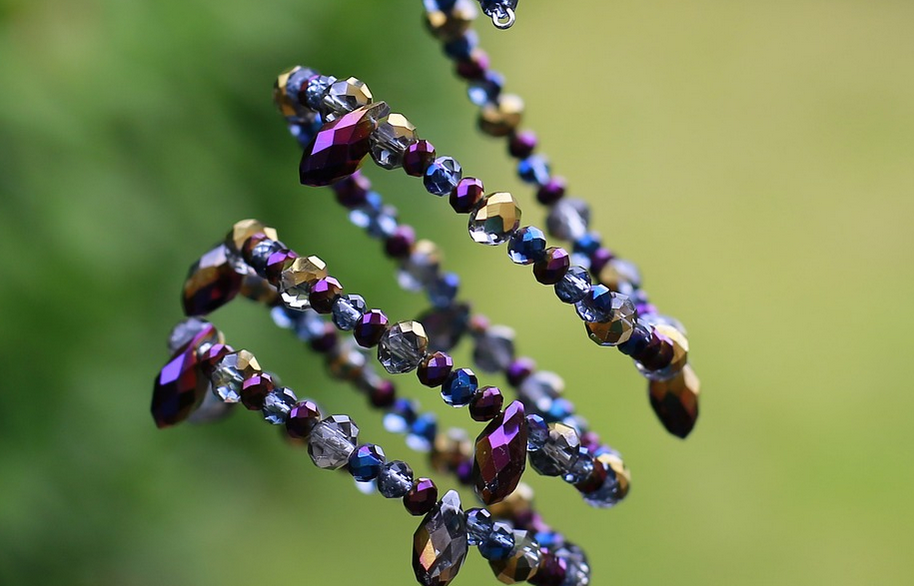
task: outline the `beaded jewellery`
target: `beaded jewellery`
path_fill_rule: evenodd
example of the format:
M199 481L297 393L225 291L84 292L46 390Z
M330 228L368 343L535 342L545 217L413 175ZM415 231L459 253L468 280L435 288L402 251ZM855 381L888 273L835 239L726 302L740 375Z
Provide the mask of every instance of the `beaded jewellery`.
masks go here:
M414 320L391 321L381 309L370 309L363 296L347 292L318 256L300 255L282 244L275 230L255 220L238 221L223 241L192 265L182 295L187 319L174 328L168 345L172 356L155 380L151 412L158 427L220 419L237 403L261 412L267 422L283 426L290 440L304 445L319 468L347 470L363 491L401 499L409 514L425 516L414 535L413 568L420 585L446 585L458 574L470 545L477 546L501 582L564 586L589 585L591 571L583 551L549 526L533 508L531 488L522 482L527 462L539 475L563 477L592 506L608 509L627 495L631 476L617 451L604 444L564 396L561 376L537 370L533 359L516 356L513 331L472 312L468 303L458 300L459 277L442 269L438 247L401 222L358 169L368 155L383 169L403 168L409 176L422 177L426 191L448 199L454 211L468 215L468 232L475 242L492 246L507 244L508 257L517 265L531 265L536 281L553 287L560 301L573 305L591 341L619 348L649 381L649 400L660 421L674 436L687 437L697 420L699 383L688 363L688 344L683 327L675 319L660 315L644 294L637 268L610 252L589 228L590 212L585 202L565 196L565 180L553 176L532 132L519 130L524 105L518 97L502 93L502 77L491 70L470 26L477 10L471 0L425 0L428 26L457 64L457 73L470 82L469 96L480 107L479 126L485 134L506 138L522 179L536 186L538 201L549 208L545 231L555 239L572 242L571 251L547 243L545 232L534 226L521 226L521 209L509 192L486 193L482 180L465 176L454 158L439 155L407 119L373 97L366 84L354 78L341 80L298 66L278 76L273 97L303 149L299 178L305 186L331 186L352 222L382 242L386 255L398 263L398 281L405 290L426 292L433 307ZM409 448L428 453L432 468L472 487L485 508L463 510L458 493L449 490L439 501L437 485L430 478L416 478L404 461L387 462L380 446L358 443L359 428L347 415L324 416L313 400L300 400L246 350L233 350L214 326L201 319L240 295L269 306L273 321L322 354L331 374L366 394L371 405L384 411L384 428L405 435ZM434 414L421 412L416 402L397 398L395 383L377 374L363 350L377 347L377 360L389 375L416 371L420 384L438 389L446 405L468 408L471 419L486 425L472 442L469 433L456 429L439 431ZM485 375L503 374L518 397L511 402L497 385L482 385L473 369L456 367L449 352L466 336L472 337L474 366ZM497 25L513 21L517 0L478 1Z

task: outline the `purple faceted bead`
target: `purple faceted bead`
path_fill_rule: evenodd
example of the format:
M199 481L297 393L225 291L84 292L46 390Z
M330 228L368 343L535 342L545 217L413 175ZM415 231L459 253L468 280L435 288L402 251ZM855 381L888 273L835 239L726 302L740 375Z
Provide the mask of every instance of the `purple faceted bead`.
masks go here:
M420 381L423 385L430 387L437 387L444 383L450 374L453 368L453 360L451 356L444 352L438 351L428 356L418 367L417 374Z
M570 266L570 256L568 252L562 248L556 247L551 247L546 250L545 256L534 264L534 275L538 282L549 285L553 285L559 282L564 276Z
M300 166L300 179L302 184L309 186L328 186L356 172L370 149L370 136L378 126L375 112L376 104L369 104L346 114L322 127L312 142L304 151Z

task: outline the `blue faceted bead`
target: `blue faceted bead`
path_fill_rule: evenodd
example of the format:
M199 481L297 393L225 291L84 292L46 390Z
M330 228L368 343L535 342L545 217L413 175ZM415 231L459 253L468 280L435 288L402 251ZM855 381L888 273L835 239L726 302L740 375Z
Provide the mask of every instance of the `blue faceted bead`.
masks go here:
M548 422L554 422L561 421L568 417L574 413L574 407L572 403L566 399L562 398L558 398L553 400L548 410L544 415L544 419Z
M541 548L545 548L552 549L564 543L564 539L559 533L552 531L540 531L535 534L535 540L540 544Z
M540 229L533 226L528 226L519 229L513 233L508 243L507 251L508 255L514 263L522 265L532 264L544 258L546 253L546 238L544 233Z
M587 294L579 301L575 304L576 310L581 319L588 322L606 322L613 318L613 293L605 286L601 284L597 284L591 288Z
M452 305L458 292L460 281L458 275L451 273L442 275L429 285L427 291L429 299L434 307L444 309Z
M319 338L325 334L325 322L317 313L312 310L308 310L301 315L293 326L296 334L299 339L306 342Z
M364 299L358 295L345 295L336 299L332 307L332 318L335 325L340 329L346 331L351 330L361 321L362 317L367 310L367 305Z
M487 540L479 545L480 554L485 558L489 560L499 560L507 558L511 553L514 547L514 535L511 526L505 523L496 522Z
M315 115L313 120L308 121L291 123L288 127L291 135L296 138L302 148L309 146L320 129L324 125L320 115Z
M495 103L501 93L504 83L504 77L498 72L490 71L485 74L483 79L472 82L467 89L469 99L473 104L481 107L489 103Z
M430 451L437 433L437 421L434 415L429 412L420 416L411 424L406 440L407 446L416 451L425 452Z
M472 370L465 368L461 368L453 371L442 386L441 396L448 405L456 407L463 407L469 404L478 387L478 381L476 375Z
M578 452L579 454L577 459L567 472L564 474L563 479L570 484L578 484L586 480L593 470L594 466L594 459L592 455L586 447L581 446Z
M307 107L316 112L320 112L323 106L323 99L332 85L336 82L336 78L331 76L316 76L309 79L305 91L305 100Z
M417 416L415 408L412 402L407 399L397 399L384 417L383 422L384 427L388 432L395 433L407 433L411 426L416 420Z
M462 177L462 170L460 165L456 160L451 157L439 157L426 169L424 177L424 184L428 192L434 195L441 196L449 195L459 182Z
M573 244L573 251L580 254L591 255L602 245L600 235L594 232L589 232L577 240Z
M532 452L540 450L545 444L549 436L549 429L543 417L537 414L531 414L526 417L528 432L527 447L527 451Z
M472 546L478 546L485 542L491 534L494 528L494 521L492 515L488 510L480 508L475 508L466 511L466 522L468 537L468 544Z
M478 34L473 30L469 30L462 36L454 40L446 42L443 46L444 51L447 56L454 60L465 60L469 58L473 49L478 46Z
M508 8L512 9L516 9L519 0L480 0L480 5L484 12L488 15L499 10L504 10Z
M625 342L617 346L618 350L624 354L629 356L641 354L650 342L652 337L652 332L651 328L638 322L633 329L630 338Z
M349 470L354 479L360 482L367 482L378 477L382 466L385 462L385 455L381 447L373 444L365 444L358 447L350 456L348 464Z
M560 281L554 286L555 292L558 298L565 303L576 303L580 301L587 295L591 288L591 278L587 270L579 266L571 266Z
M546 159L539 155L532 155L518 162L518 174L523 181L539 185L545 185L550 180L550 170L549 165Z

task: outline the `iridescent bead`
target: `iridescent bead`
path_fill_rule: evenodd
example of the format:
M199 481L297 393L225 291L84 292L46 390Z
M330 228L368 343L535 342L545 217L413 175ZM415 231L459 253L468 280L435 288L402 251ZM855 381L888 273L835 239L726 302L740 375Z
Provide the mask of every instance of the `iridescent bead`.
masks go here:
M528 430L527 451L532 452L540 450L545 444L549 437L550 432L547 424L542 416L538 414L531 414L526 416L526 423Z
M657 381L650 381L649 388L649 396L652 407L665 428L672 434L683 439L689 435L697 420L699 412L699 403L700 381L690 366L686 364L678 374L669 380Z
M324 99L331 87L337 80L336 77L317 75L308 80L304 90L304 102L308 108L316 112L320 111L323 107Z
M372 406L379 408L386 408L393 404L396 399L396 390L394 385L391 381L384 379L378 379L371 384L367 389L369 400Z
M624 291L627 286L636 289L641 287L641 277L636 265L628 261L622 259L614 258L607 263L602 269L598 271L598 281L614 291Z
M380 472L381 468L385 462L385 455L381 447L373 444L363 444L354 450L349 458L348 469L350 473L356 481L365 482L376 479Z
M323 331L308 341L310 346L315 352L325 353L329 352L335 348L338 342L338 336L335 326L329 323L323 323Z
M226 248L222 243L204 255L190 267L183 289L183 305L185 316L206 315L228 303L239 293L241 284L241 276L234 268Z
M272 390L265 397L262 411L265 421L274 425L284 425L292 408L297 403L297 398L291 389L283 387Z
M618 496L618 484L615 473L612 469L607 467L601 460L597 459L594 462L594 470L598 470L602 471L602 482L594 486L590 485L590 479L588 479L588 486L582 486L578 487L582 494L586 503L591 506L597 508L610 508L617 504L620 499ZM594 483L601 480L598 478L594 478Z
M418 366L427 353L428 345L428 339L422 324L416 321L404 321L393 325L383 334L379 344L378 359L387 371L392 374L400 374L409 372Z
M377 103L359 108L325 124L317 134L311 144L304 150L299 168L301 184L309 186L327 186L341 180L357 171L370 149L370 138L377 126L377 117L382 114L387 104Z
M461 178L456 187L451 193L449 198L450 204L456 213L470 213L475 206L484 196L484 185L482 181L476 178L471 177Z
M602 468L602 465L595 466L594 458L587 448L580 446L578 449L578 456L572 465L563 475L563 480L568 483L577 486L587 481L593 475L595 468Z
M522 357L513 361L509 366L506 372L506 376L510 385L517 388L526 378L536 371L536 363L530 357Z
M395 401L383 419L384 428L389 432L394 433L406 433L417 417L416 408L414 402L408 399L402 398Z
M548 233L559 240L576 241L587 233L590 220L590 208L583 200L572 198L562 198L551 208L546 221Z
M629 340L619 345L617 350L628 356L641 356L651 341L653 333L653 328L645 325L640 320L635 323Z
M245 275L242 280L240 294L244 297L264 306L270 307L280 302L277 290L265 280L255 275Z
M459 428L450 428L444 433L439 433L434 439L430 461L433 468L439 472L453 472L467 459L472 457L473 445L466 431Z
M338 469L347 464L350 456L355 449L358 438L359 429L353 421L346 415L333 415L321 421L312 428L309 443L309 453L315 465L323 469Z
M285 422L287 435L292 438L297 439L307 439L310 435L312 429L320 420L322 415L317 404L310 400L302 400L291 408Z
M489 103L493 103L497 101L501 93L504 82L503 75L493 71L488 71L480 78L470 83L467 92L470 101L477 106L482 107Z
M480 111L478 122L480 129L485 133L495 137L502 137L510 135L519 125L522 119L524 110L524 102L519 96L512 94L501 94L496 102L491 102L483 106Z
M263 275L271 285L278 286L280 281L280 277L283 272L292 265L299 256L295 252L285 248L271 254L265 264Z
M417 479L406 495L403 496L403 500L404 506L411 515L418 516L426 514L434 507L438 499L438 489L434 482L430 479L422 477Z
M490 512L483 508L474 508L466 511L466 520L468 535L468 544L472 546L477 546L486 541L494 528L494 521Z
M372 136L371 147L371 154L374 161L383 168L392 169L402 166L404 154L409 145L417 141L418 137L415 126L411 124L407 118L401 114L394 113L389 115L386 119L382 119L376 131Z
M373 97L367 85L353 77L343 80L339 80L332 84L323 99L323 111L338 115L347 113L370 104Z
M514 401L497 417L490 422L477 438L473 472L476 493L484 504L490 505L502 501L517 488L526 466L527 429L524 409L520 401Z
M345 295L336 299L332 308L332 318L335 325L341 330L348 331L354 329L356 325L360 322L367 309L367 305L362 297L358 295Z
M277 78L274 84L273 98L274 102L284 117L301 117L306 115L307 111L299 100L299 94L302 88L315 73L314 71L300 66L296 66L281 73Z
M482 371L488 373L495 373L505 371L510 365L514 358L515 352L515 346L514 342L515 334L514 330L505 326L497 325L489 327L484 333L475 336L473 355L474 364Z
M508 584L526 581L537 573L542 556L539 544L533 539L527 531L514 531L514 537L515 545L508 557L496 560L490 560L489 564L499 581Z
M200 344L198 348L198 357L200 370L207 378L211 378L217 364L226 356L236 351L231 346L221 343L216 342L211 344Z
M456 160L451 157L439 157L432 162L427 168L424 173L424 182L426 190L433 195L442 196L449 195L457 186L462 176L462 170L460 165Z
M436 157L436 151L434 146L427 140L421 139L416 142L409 145L406 150L403 157L403 167L405 172L411 176L421 177L425 174L426 170L434 161Z
M212 324L205 323L192 337L172 353L172 357L159 372L155 379L150 411L158 428L165 428L176 424L188 418L201 403L210 384L197 353L201 346L220 345L221 335ZM187 332L181 337L186 337Z
M467 57L459 60L456 65L456 74L467 81L473 81L483 79L488 71L489 67L489 58L487 53L478 47L473 49Z
M481 555L489 561L504 559L510 555L515 545L513 529L509 524L501 522L495 522L486 540L478 546Z
M378 490L380 494L386 498L401 498L411 489L413 482L413 472L409 465L402 461L396 460L387 463L381 466L377 480Z
M580 318L586 322L605 322L611 320L613 315L614 301L614 295L605 285L598 284L593 286L583 298L575 304L575 308Z
M314 282L310 289L309 296L309 302L312 309L317 312L323 314L330 314L337 298L341 296L343 288L340 282L335 278L331 276L327 276Z
M427 286L427 293L430 301L434 307L443 308L449 307L454 301L458 293L460 281L459 276L454 273L447 273L441 275Z
M532 155L518 162L517 172L520 178L525 182L537 185L543 185L547 183L550 177L550 169L548 161L542 155Z
M534 132L527 130L513 134L509 142L509 154L515 158L522 159L529 157L534 151L537 145L537 138Z
M379 343L381 338L387 330L389 321L386 315L381 310L373 309L362 315L359 321L354 328L354 337L358 344L366 348L370 348L375 346Z
M504 398L502 392L497 387L491 386L487 386L477 390L468 406L472 420L483 422L492 420L499 415L504 403Z
M561 423L549 423L549 436L542 448L529 454L530 464L540 474L546 476L561 476L569 471L579 456L580 438L574 429Z
M497 192L488 196L477 204L470 213L468 229L471 237L477 243L493 246L505 243L519 227L522 214L521 210L515 199L509 192Z
M469 0L457 0L449 11L438 9L426 9L426 23L429 30L436 38L442 41L453 41L463 36L469 29L478 12L474 3Z
M278 288L283 302L287 307L297 310L303 310L309 307L309 297L311 286L319 280L328 276L325 262L316 256L297 257L288 268L282 272Z
M263 409L265 397L274 390L276 386L276 382L273 376L268 373L257 373L243 381L240 394L242 403L248 410L259 410Z
M548 411L553 401L564 392L565 384L563 379L555 373L546 371L540 371L532 374L524 380L518 388L518 396L528 410L542 413Z
M265 234L257 233L246 240L241 250L241 256L250 268L260 277L265 278L265 272L267 263L272 255L285 249L285 247L282 243L269 238Z
M415 229L408 225L399 225L394 231L392 235L385 240L385 251L388 256L392 258L403 258L408 256L416 241Z
M565 179L561 177L552 177L547 183L539 188L537 192L537 199L541 204L551 206L564 197L567 188Z
M535 575L527 581L534 586L564 586L567 572L567 566L565 561L555 556L543 543L541 539L543 533L537 533L535 537L538 543L540 543L542 556L539 567Z
M468 548L465 519L458 494L454 491L449 491L426 515L414 534L412 564L417 580L424 586L446 586L455 578L465 560Z
M347 209L351 209L365 203L368 195L371 189L371 181L359 171L349 176L334 184L332 188L336 195L337 201Z
M611 316L608 321L600 322L585 322L585 327L591 340L601 346L616 346L629 340L632 334L636 314L634 306L627 297L619 294L613 294L612 299Z
M205 330L210 329L210 336L214 335L215 329L208 321L194 317L190 317L182 320L173 327L169 335L168 346L169 354L174 355L179 350L186 346L196 337Z
M680 330L671 325L659 324L654 327L655 333L669 340L672 347L672 357L667 365L660 369L654 370L650 370L646 365L639 361L635 362L637 369L647 378L653 380L664 380L672 378L682 371L688 360L688 356L689 344L687 339Z
M472 370L465 368L461 368L452 372L442 386L441 395L444 401L449 405L455 407L463 407L469 404L478 387L478 381L476 375Z
M544 257L535 263L533 267L533 272L537 281L543 284L549 285L553 285L559 282L567 272L571 265L569 253L564 249L559 247L551 247L546 250Z
M544 233L538 228L531 226L527 226L517 230L510 238L507 249L509 258L516 264L524 265L528 265L540 260L545 256L546 248L546 239Z
M429 387L436 387L443 384L451 373L453 368L453 360L451 356L444 352L439 351L428 355L419 366L417 370L417 376L422 384Z
M424 239L416 242L407 258L403 260L398 270L397 276L398 284L405 290L418 292L424 289L438 277L441 260L441 252L437 245L432 241Z
M211 376L214 394L227 403L236 403L240 401L243 381L262 371L260 366L253 354L244 349L224 356L216 365Z
M579 302L587 295L591 288L591 279L589 274L586 270L579 266L571 266L559 282L556 283L554 288L557 296L562 302L572 304Z

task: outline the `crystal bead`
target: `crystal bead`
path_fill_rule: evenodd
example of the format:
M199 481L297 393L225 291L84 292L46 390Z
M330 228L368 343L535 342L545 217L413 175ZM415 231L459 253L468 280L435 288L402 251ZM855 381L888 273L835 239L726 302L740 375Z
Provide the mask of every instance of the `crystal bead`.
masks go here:
M433 309L423 313L418 320L424 325L429 339L429 350L448 352L457 345L469 329L470 308L468 304L459 303L444 309Z
M592 486L588 481L588 486L579 488L583 495L585 502L589 505L596 508L611 508L620 500L618 494L618 483L615 472L597 459L594 463L594 470L602 470L602 479L596 478Z
M344 343L338 344L330 350L327 360L328 370L333 377L340 380L355 382L361 379L367 361L365 355L352 339L347 339Z
M449 405L455 407L463 407L469 404L478 387L478 381L476 375L472 370L465 368L461 368L452 372L442 386L441 395L444 401Z
M547 424L542 416L538 414L532 414L527 416L526 423L528 430L527 451L532 452L542 449L549 437L549 429Z
M409 448L419 452L427 452L431 451L437 432L437 420L433 413L425 413L416 418L409 427L406 439L406 443Z
M299 169L301 184L309 186L327 186L355 173L370 150L370 136L377 127L376 117L380 109L386 104L372 104L359 108L325 124L317 134L311 144L304 150Z
M279 297L276 289L265 280L255 275L245 275L242 280L240 294L244 297L262 305L269 307L274 305L279 302Z
M383 424L386 430L391 433L406 433L417 417L416 406L412 400L402 398L395 401L388 412L384 417Z
M241 257L253 273L261 278L265 278L265 274L266 266L270 258L274 253L282 251L285 247L282 243L268 237L262 233L256 233L247 239L241 249Z
M530 357L522 357L513 361L509 366L506 372L506 376L510 385L514 387L518 386L536 370L536 363Z
M268 257L264 267L263 275L270 284L274 286L278 286L282 272L286 269L290 267L298 256L295 252L284 248L274 252Z
M434 161L436 157L436 151L434 146L426 140L419 140L408 146L403 156L403 167L405 172L411 176L421 177L425 174L426 170Z
M341 330L348 331L354 329L361 319L367 309L367 305L362 297L358 295L345 295L336 299L333 305L332 312L332 318L335 325Z
M541 259L545 256L546 246L546 241L545 236L542 231L535 227L531 226L527 226L519 229L512 235L509 241L507 250L509 258L516 264L525 265L531 264Z
M528 130L515 133L511 138L509 142L509 154L514 158L523 159L530 156L534 151L537 145L537 138L534 132Z
M381 466L377 480L378 490L385 498L402 498L411 489L413 482L413 470L403 461L396 460L387 463Z
M619 294L612 294L611 318L607 321L601 322L585 322L585 327L591 340L601 346L616 346L630 340L634 326L636 312L634 306L627 297Z
M381 469L385 462L385 455L381 447L373 444L363 444L353 451L349 458L348 465L348 470L355 480L361 482L367 482L377 478Z
M440 276L436 279L428 286L427 291L429 299L433 306L439 308L445 308L450 306L454 301L458 293L460 281L458 275L450 272Z
M565 561L555 556L551 551L547 549L540 538L543 534L538 532L535 537L540 544L542 556L539 567L535 575L527 581L534 586L563 586L566 578L567 568Z
M220 244L204 255L190 267L183 289L183 302L184 312L186 316L206 315L228 303L238 294L241 284L241 276L234 269L224 245Z
M585 447L581 446L578 450L578 457L572 465L563 476L563 480L568 483L576 486L586 481L593 475L595 467L595 462L593 456ZM597 466L602 470L602 464Z
M364 202L353 207L349 214L350 221L355 225L366 230L369 235L377 239L387 238L393 235L397 228L397 210L393 206L385 205L379 194L372 191L367 194Z
M519 125L523 117L524 109L524 102L519 96L512 94L501 94L496 101L487 103L481 108L478 120L479 128L485 133L494 137L504 137L510 135Z
M257 373L243 381L240 394L241 398L241 402L248 410L259 410L263 409L265 400L268 394L276 388L276 381L273 375L266 373Z
M563 475L569 471L579 456L580 438L574 429L561 423L549 423L549 436L542 448L529 454L530 464L540 474L546 476L558 476Z
M515 334L514 330L505 326L496 325L491 327L484 333L475 337L473 355L474 364L482 371L488 373L495 373L507 370L514 358L515 352L515 346L514 342Z
M559 239L573 242L584 236L588 231L590 219L590 208L583 200L565 197L554 204L549 213L546 221L548 233L552 236Z
M317 404L310 400L303 400L293 406L289 412L285 422L287 434L290 437L296 439L306 439L310 437L311 431L316 424L320 422L322 415Z
M457 491L449 491L428 513L418 527L413 538L414 545L412 563L417 580L424 586L446 586L455 578L465 560L468 551L466 522Z
M614 295L607 287L601 284L598 284L593 286L581 300L575 304L575 308L580 318L586 322L605 322L612 319L614 302L613 304Z
M311 431L309 443L309 453L315 465L323 469L338 469L347 464L350 456L355 449L358 438L359 430L355 423L346 415L333 415L316 424Z
M490 422L478 437L476 443L474 468L475 490L482 502L488 505L501 501L516 489L526 467L527 429L523 405L518 401L514 401L500 415Z
M625 291L632 288L637 289L641 287L641 277L636 265L628 261L621 259L615 258L608 261L605 265L598 273L598 281L613 291Z
M471 177L461 178L456 187L451 193L449 198L450 204L456 213L470 213L475 206L484 196L484 185L482 181L476 178Z
M437 279L442 258L440 250L434 242L424 239L417 241L408 257L400 265L397 277L400 287L408 291L421 291Z
M571 260L568 253L565 249L558 247L551 247L546 250L544 257L535 263L533 267L533 272L537 281L543 284L549 285L553 285L559 282L567 272L571 264Z
M378 359L387 371L392 374L402 374L415 369L426 355L428 346L428 339L422 324L416 321L405 321L392 325L382 336L379 344Z
M342 295L343 287L337 279L331 276L327 276L318 280L311 285L308 300L311 308L318 313L323 314L330 314L337 298Z
M579 302L587 295L591 288L591 280L590 276L586 270L579 266L571 266L559 282L555 284L555 291L557 296L562 302L571 304Z
M449 195L457 186L462 176L462 170L460 165L456 160L451 157L439 157L432 162L427 168L424 173L424 184L427 191L433 195L442 196Z
M524 182L539 185L544 185L549 181L550 175L550 169L548 161L542 155L532 155L518 162L517 172L519 176Z
M254 355L246 350L239 350L225 356L216 364L211 378L214 394L227 403L238 403L241 399L241 393L243 381L261 372L261 368Z
M491 386L487 386L477 390L472 399L469 405L469 409L471 417L474 421L486 422L498 417L504 404L504 397L501 391L497 387Z
M594 232L590 232L573 242L573 251L576 253L580 253L589 256L595 253L601 246L600 235Z
M541 186L537 192L537 201L542 204L547 206L551 206L564 197L567 188L565 179L561 177L552 177L545 185Z
M336 77L317 75L308 80L305 90L304 101L308 108L316 112L320 111L323 107L324 99L331 87L337 80Z
M515 545L513 528L509 524L502 522L495 522L486 540L478 546L481 555L489 561L504 559L510 555Z
M539 544L533 539L527 531L514 531L514 537L515 545L510 554L506 558L495 560L490 560L489 564L499 581L508 584L526 581L537 573L542 556Z
M509 192L497 192L488 196L477 204L470 213L468 229L471 237L477 243L493 246L505 243L519 227L522 213L515 199Z
M477 106L482 107L487 104L497 102L502 90L504 83L504 79L502 75L493 71L487 71L481 78L470 83L467 92L469 98L472 103ZM468 52L467 57L470 57Z
M424 515L430 511L435 505L438 499L438 489L434 482L430 479L422 477L416 480L414 484L403 498L404 506L411 515L417 516Z
M529 411L542 413L547 411L554 400L564 392L565 384L563 379L557 374L546 371L540 371L532 374L524 380L518 388L518 397Z
M697 420L699 412L699 403L700 381L690 366L686 364L679 373L672 378L661 381L650 381L649 388L649 396L652 407L663 425L671 434L684 439L690 434Z
M296 66L281 73L277 78L274 84L273 100L283 116L287 118L299 118L305 116L307 112L299 100L299 94L302 88L316 72L300 66Z
M284 304L291 309L302 311L310 307L309 298L311 286L319 280L328 276L326 263L317 256L297 257L289 267L284 270L280 277L279 288L280 296Z
M672 346L672 357L666 366L657 370L649 370L646 365L639 361L635 362L637 369L647 378L653 380L664 380L672 378L681 372L687 363L689 346L687 339L680 330L671 325L659 324L654 327L656 334L665 338L669 341Z
M439 351L428 355L419 366L417 372L417 376L422 384L429 387L436 387L442 385L447 379L453 368L453 360L451 356L443 352Z
M371 140L371 154L374 161L384 169L394 169L402 166L404 154L409 145L417 141L418 137L415 126L411 124L407 118L401 114L393 113L381 121Z
M472 50L478 46L478 35L471 29L458 38L444 43L443 48L446 55L450 58L456 60L468 58Z
M274 425L284 425L292 408L297 403L297 398L291 389L283 387L284 388L278 388L268 393L264 400L262 412L265 420Z
M469 0L457 0L450 10L444 10L439 7L426 7L426 24L430 32L438 39L445 42L457 40L467 32L478 14L475 3Z
M217 341L211 344L207 341L199 345L197 349L197 357L199 361L200 371L210 380L217 364L226 356L235 351L232 347Z
M382 336L387 330L389 321L386 315L380 310L376 309L372 309L362 315L359 321L354 328L354 337L358 344L366 348L370 348L376 346L380 341Z
M408 225L399 225L394 230L393 234L385 240L385 252L389 257L400 259L408 257L416 241L415 229Z
M209 328L214 328L210 323L202 319L191 317L182 320L177 324L173 328L169 335L168 348L170 354L174 356L177 351L183 347L187 346L197 335Z
M199 365L198 350L201 345L221 342L221 336L214 326L207 324L187 342L173 353L173 357L161 370L155 380L150 410L157 427L162 428L174 425L188 418L195 408L201 403L210 383Z
M372 95L367 85L353 76L345 80L338 80L330 86L323 99L323 111L338 115L345 114L366 106L372 103Z
M567 542L555 551L554 555L558 558L565 561L566 565L566 577L562 586L588 586L590 583L590 568L588 560L583 551L577 545Z
M477 546L487 540L494 528L494 521L490 512L483 508L469 509L466 513L466 520L468 536L468 544L471 546Z

